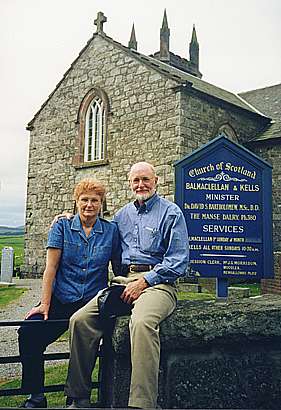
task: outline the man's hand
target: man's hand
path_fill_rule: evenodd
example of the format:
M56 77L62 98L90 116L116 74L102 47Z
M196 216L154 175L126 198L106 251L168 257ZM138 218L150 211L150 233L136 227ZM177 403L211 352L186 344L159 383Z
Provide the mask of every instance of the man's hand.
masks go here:
M129 283L126 287L121 296L121 299L125 302L129 304L131 304L136 300L137 300L140 295L144 289L148 287L149 285L145 280L144 278L141 278L137 280Z
M62 212L64 213L55 216L51 224L51 227L53 227L53 226L60 218L64 218L71 219L73 216L73 214L69 212Z
M40 304L39 306L35 307L34 307L26 314L25 319L26 319L35 314L42 314L44 316L44 320L46 320L48 319L49 305L45 304Z

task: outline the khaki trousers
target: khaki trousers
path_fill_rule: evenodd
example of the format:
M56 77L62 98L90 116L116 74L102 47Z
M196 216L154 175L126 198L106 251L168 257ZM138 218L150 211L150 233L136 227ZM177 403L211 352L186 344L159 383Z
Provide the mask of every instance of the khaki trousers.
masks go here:
M145 289L134 303L129 325L130 331L132 371L128 407L156 408L158 391L158 379L160 356L159 324L172 313L176 305L176 288L171 285L161 284ZM74 314L70 320L70 356L67 380L65 390L66 395L75 398L89 398L91 393L91 375L96 362L98 347L103 333L99 321L99 315L97 301L97 296L86 305ZM137 279L145 273L128 276L132 280ZM122 279L115 278L115 282L122 282Z

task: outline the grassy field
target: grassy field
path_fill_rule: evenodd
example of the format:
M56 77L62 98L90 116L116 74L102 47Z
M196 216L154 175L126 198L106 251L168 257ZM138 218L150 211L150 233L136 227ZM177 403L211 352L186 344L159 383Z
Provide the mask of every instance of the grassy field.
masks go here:
M181 300L205 300L216 299L216 297L215 293L211 293L207 291L202 291L202 293L184 292L180 291L182 292L178 292L178 299ZM230 285L228 286L232 286L244 288L249 288L250 290L250 297L257 296L261 294L261 292L260 283L245 283L241 284Z
M67 368L67 364L46 367L45 376L45 385L56 384L63 384L66 378ZM65 407L65 397L63 392L56 393L47 393L46 395L48 402L48 407L53 407L58 408ZM0 408L11 407L18 407L22 403L26 396L12 396L10 397L0 397ZM8 382L0 382L0 389L15 388L20 387L21 380L22 379L18 378ZM91 398L92 402L97 402L97 393L96 389L93 389ZM93 374L93 380L97 381L98 377L98 365L96 365Z
M261 290L260 283L248 283L244 284L246 283L242 284L236 284L234 285L235 287L248 288L250 289L250 296L257 296L261 294Z
M24 288L6 287L0 287L0 308L3 308L11 302L19 298L27 289L28 288Z
M23 258L24 242L24 238L23 234L18 236L0 236L0 253L4 247L9 247L7 246L13 247L15 256L14 263L15 268L20 267L23 263Z

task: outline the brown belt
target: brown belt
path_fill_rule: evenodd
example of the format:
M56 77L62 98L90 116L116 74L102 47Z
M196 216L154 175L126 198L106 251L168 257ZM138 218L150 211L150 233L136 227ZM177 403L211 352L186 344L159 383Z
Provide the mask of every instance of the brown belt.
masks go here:
M144 272L149 271L153 269L155 265L137 264L131 264L129 265L128 266L128 271L131 272Z

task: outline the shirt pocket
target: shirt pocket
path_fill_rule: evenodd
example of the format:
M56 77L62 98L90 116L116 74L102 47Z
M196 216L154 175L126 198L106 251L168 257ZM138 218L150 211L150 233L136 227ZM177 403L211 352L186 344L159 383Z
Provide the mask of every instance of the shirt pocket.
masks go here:
M111 246L105 245L97 245L99 246L94 246L93 250L93 254L91 256L92 259L95 264L95 265L99 266L100 265L104 265L108 264L111 258L112 248Z
M160 252L159 251L159 250L161 239L160 231L156 228L155 227L145 226L140 232L140 247L141 251L151 253L151 254Z
M81 244L73 242L67 241L65 239L63 246L62 259L68 264L72 263L75 264L80 263L82 254L81 245Z

